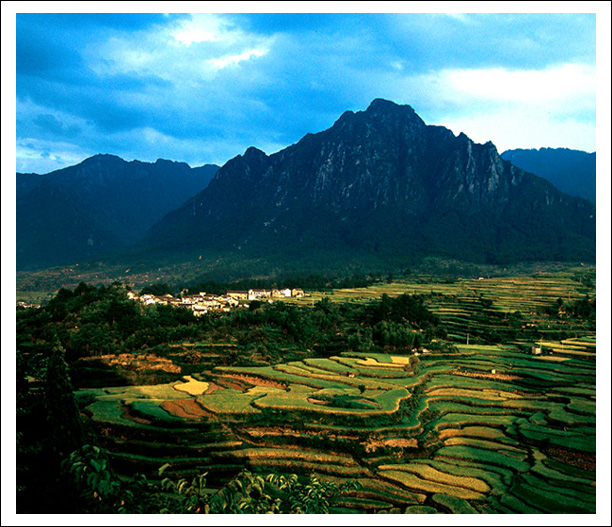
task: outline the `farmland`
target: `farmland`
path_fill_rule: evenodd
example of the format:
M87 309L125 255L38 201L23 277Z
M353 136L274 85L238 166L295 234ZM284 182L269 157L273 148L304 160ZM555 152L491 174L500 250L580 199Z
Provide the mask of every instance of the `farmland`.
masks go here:
M132 371L129 384L105 384L91 373L91 361L111 363L101 356L75 360L71 376L84 375L75 394L81 414L117 473L129 479L136 472L154 480L161 465L169 464L175 476L189 479L206 471L210 489L220 488L245 468L256 474L295 474L302 478L313 475L338 485L357 480L361 485L331 499L330 513L404 512L409 513L594 513L596 493L595 391L596 353L594 320L587 309L595 303L594 269L579 269L529 276L446 282L414 278L357 289L336 290L261 308L262 312L236 313L208 322L200 334L175 331L176 340L149 348L149 358L160 356L178 369L138 376ZM319 326L312 332L290 317L301 313ZM273 316L282 318L284 325L275 325ZM245 335L258 338L256 346Z
M595 394L589 390L594 385L595 365L592 360L568 358L558 363L529 357L512 346L476 347L463 345L452 357L423 353L417 372L401 367L393 378L372 376L372 368L354 360L350 376L329 373L343 358L345 365L360 355L350 353L319 360L317 366L293 364L289 374L284 367L217 368L206 376L220 387L232 375L250 375L252 382L261 379L284 384L286 388L256 385L243 389L227 386L206 394L190 395L183 381L163 386L152 393L135 386L115 392L103 389L83 390L80 395L97 400L85 409L94 423L107 431L103 443L117 462L153 472L166 461L180 468L182 475L197 468L213 474L218 466L308 474L312 471L338 479L367 479L367 492L359 491L343 506L361 512L424 504L440 512L557 512L561 501L565 512L592 513L595 505ZM181 431L182 444L160 448L154 439L150 455L142 456L143 444L122 440L134 429L155 439L178 427ZM456 375L457 371L480 371L494 362L498 369L512 371L513 381ZM186 415L181 409L188 404L194 410ZM388 372L384 362L378 362L382 372ZM539 374L543 370L549 375L544 382Z

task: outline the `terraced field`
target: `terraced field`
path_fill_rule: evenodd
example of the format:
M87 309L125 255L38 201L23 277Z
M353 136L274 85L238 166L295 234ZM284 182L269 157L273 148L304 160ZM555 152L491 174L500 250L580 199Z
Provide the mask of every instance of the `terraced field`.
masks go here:
M304 474L314 472L335 481L358 478L364 487L336 500L334 512L371 512L398 509L410 513L593 513L595 509L595 364L590 356L575 355L552 361L527 354L516 346L462 346L453 354L421 353L417 370L413 370L405 355L350 353L269 367L217 367L198 379L197 373L181 382L155 386L80 390L79 397L90 403L85 407L116 464L123 470L151 473L167 461L182 476L204 470L219 485L243 468ZM572 345L596 352L592 341L577 339Z
M520 321L518 325L526 342L530 342L538 335L549 333L552 340L556 340L555 335L568 329L568 321L563 316L552 318L543 314L542 310L553 305L558 299L569 302L584 298L586 294L595 299L595 273L591 268L586 267L551 273L541 273L528 276L463 279L447 282L425 280L421 277L403 280L388 284L378 284L365 288L335 290L332 295L314 293L311 297L288 300L299 303L313 303L327 296L338 302L367 302L386 294L391 297L407 294L430 295L426 302L427 307L440 317L449 334L449 338L456 342L476 341L482 335L498 330L503 334L513 313L520 313ZM594 332L587 326L572 324L572 335L580 340L578 352L590 350L589 345L594 345ZM551 345L552 350L572 355L572 340Z
M219 366L232 363L215 359L233 352L236 344L173 344L177 354L196 352L205 357L180 381L159 385L86 389L78 392L81 404L118 470L127 476L140 471L154 478L160 466L170 462L174 475L187 476L206 471L209 484L221 486L245 467L255 471L318 475L330 481L360 480L362 487L334 500L332 512L481 513L595 513L596 488L596 344L594 326L579 317L569 319L562 306L594 295L594 273L578 269L548 275L425 283L416 279L362 289L333 291L332 302L363 303L386 295L421 294L427 307L438 316L452 346L440 353L433 342L416 352L376 348L380 352L333 351L324 357L289 360L273 366ZM307 305L324 297L320 293L307 298L289 300ZM503 344L491 344L491 333Z

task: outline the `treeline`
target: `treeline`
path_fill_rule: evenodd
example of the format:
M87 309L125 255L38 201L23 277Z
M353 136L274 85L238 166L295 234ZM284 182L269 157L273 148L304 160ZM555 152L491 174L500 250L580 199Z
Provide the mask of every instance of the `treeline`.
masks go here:
M127 298L127 289L119 283L97 287L82 283L73 290L61 289L45 307L17 310L17 499L19 512L155 512L177 506L172 512L187 512L184 498L170 482L165 489L149 485L144 493L134 487L127 488L114 479L95 450L89 450L95 459L86 462L70 454L94 440L82 426L72 390L73 386L87 386L84 369L74 369L82 360L103 355L124 353L149 354L169 357L183 368L176 376L207 369L199 364L197 347L193 345L189 364L174 351L187 341L196 344L226 342L231 351L219 355L217 364L270 364L307 357L325 356L349 349L380 351L391 347L400 353L422 345L443 332L438 319L427 310L422 297L405 295L394 299L385 296L379 301L363 305L333 302L328 296L310 307L281 302L252 304L249 308L195 318L190 310L162 305L145 306ZM175 494L170 502L158 501L160 491ZM211 513L216 506L202 493L202 506L208 503ZM68 487L70 478L77 483L77 487ZM290 511L284 503L279 510Z
M72 291L62 288L47 305L38 309L26 309L17 312L17 349L23 354L25 367L35 373L49 356L50 342L57 340L65 351L66 361L71 364L80 359L114 354L153 351L159 354L169 353L169 344L187 342L198 343L227 342L238 348L220 359L225 364L270 364L293 358L292 351L307 356L325 355L347 350L380 351L389 348L399 351L420 347L434 338L444 338L446 334L438 318L425 307L423 296L403 295L393 299L384 294L380 300L362 304L334 302L327 296L310 307L281 302L267 303L252 301L249 309L235 309L228 313L213 313L197 318L189 309L157 304L146 306L128 299L126 288L120 284L96 287L82 283ZM258 356L253 363L252 355Z
M574 301L569 300L565 301L559 297L553 304L543 308L544 313L559 319L566 318L571 318L584 321L588 325L588 329L595 330L596 320L596 299L592 298L587 294L586 296Z
M70 363L80 358L134 351L176 340L196 338L202 334L191 311L161 305L149 310L127 298L126 289L120 284L96 287L82 283L72 291L62 288L46 306L36 310L30 309L17 311L17 349L35 358L45 353L53 339L57 338L66 352L66 360Z
M386 274L379 273L361 274L339 277L330 277L316 274L312 274L304 276L288 275L275 278L247 279L231 282L221 282L212 280L200 281L182 286L175 290L164 284L151 285L142 290L146 292L161 291L166 292L152 294L176 294L182 289L186 289L190 295L203 291L214 294L223 294L229 290L299 288L310 291L323 291L328 292L334 289L359 288L366 287L383 282L390 282L397 278L407 275L411 271L405 271L401 274Z

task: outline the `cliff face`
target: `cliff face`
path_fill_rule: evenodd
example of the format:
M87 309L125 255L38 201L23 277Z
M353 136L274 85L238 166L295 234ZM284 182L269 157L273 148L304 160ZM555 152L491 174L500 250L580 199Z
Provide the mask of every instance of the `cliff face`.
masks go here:
M476 144L463 134L456 136L444 127L426 125L410 106L400 106L384 100L375 100L365 112L345 112L330 129L316 134L308 134L296 144L270 156L252 147L223 166L206 189L153 227L147 241L150 247L166 250L201 248L265 252L319 249L345 251L348 255L363 252L413 256L436 255L491 262L528 259L594 259L595 218L593 205L563 194L546 181L522 170L503 160L492 143Z

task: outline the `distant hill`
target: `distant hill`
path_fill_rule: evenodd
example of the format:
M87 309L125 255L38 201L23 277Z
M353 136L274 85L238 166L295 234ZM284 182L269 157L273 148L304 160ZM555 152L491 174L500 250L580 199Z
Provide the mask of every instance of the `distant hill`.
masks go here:
M25 270L67 264L108 255L141 239L151 226L191 197L205 188L218 169L216 164L193 168L184 163L161 160L151 163L136 161L128 162L116 156L102 154L91 157L76 165L42 175L17 173L16 198L17 230L17 270Z
M208 187L152 227L144 246L148 255L203 254L213 258L222 253L230 261L259 260L261 269L316 269L359 262L369 265L398 265L431 255L485 263L503 263L540 260L595 261L595 207L587 201L567 195L542 178L532 175L501 158L493 143L477 144L461 133L458 137L442 126L427 126L411 107L377 99L365 111L345 112L329 130L307 135L297 143L269 156L253 146L221 167Z
M564 148L541 148L539 149L522 149L508 150L500 154L502 158L511 162L516 166L546 179L552 183L560 190L570 195L586 199L595 205L596 201L596 152L591 153Z

